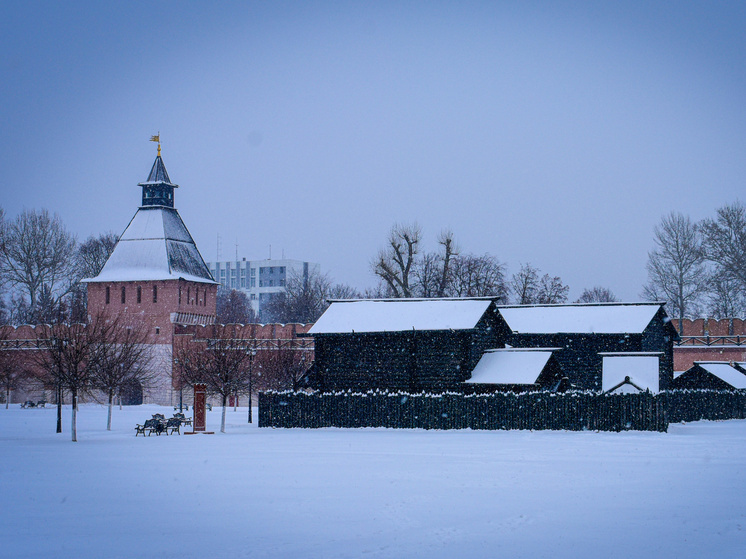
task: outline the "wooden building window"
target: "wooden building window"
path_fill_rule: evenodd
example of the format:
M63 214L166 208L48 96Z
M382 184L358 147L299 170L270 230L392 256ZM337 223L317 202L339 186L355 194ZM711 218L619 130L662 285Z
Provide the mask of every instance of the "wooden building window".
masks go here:
M137 303L139 304L141 303L141 299L142 291L141 286L137 286Z
M110 288L111 287L107 286L105 292L105 302L106 304L110 304Z
M121 303L124 304L125 304L126 300L126 290L125 286L122 286L121 289Z
M153 288L153 303L157 303L158 293L157 285L154 285Z

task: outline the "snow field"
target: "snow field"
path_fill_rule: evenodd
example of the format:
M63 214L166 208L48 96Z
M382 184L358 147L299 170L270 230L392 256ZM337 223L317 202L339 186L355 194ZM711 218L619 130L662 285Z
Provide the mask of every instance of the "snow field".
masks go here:
M82 405L78 415L78 443L70 442L70 408L64 409L63 435L54 434L56 409L24 410L17 405L0 410L3 509L0 515L0 557L240 557L720 557L743 557L746 550L746 421L706 422L670 426L669 433L506 432L351 429L290 430L260 429L247 424L247 408L227 410L228 433L219 434L220 409L208 413L208 427L216 435L134 437L134 426L159 411L170 417L173 409L147 405L114 410L113 431L107 433L105 406Z

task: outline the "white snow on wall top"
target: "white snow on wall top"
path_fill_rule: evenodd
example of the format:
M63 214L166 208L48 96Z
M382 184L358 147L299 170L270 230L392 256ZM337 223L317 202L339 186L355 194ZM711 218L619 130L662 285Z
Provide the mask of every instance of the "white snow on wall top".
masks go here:
M494 384L534 384L542 372L552 354L552 351L508 349L506 350L493 350L485 352L473 371L471 377L465 383Z
M736 369L726 362L719 363L699 362L694 363L708 372L737 389L746 389L746 375Z
M652 355L641 353L637 355L603 356L602 390L607 391L620 384L629 376L632 383L644 390L648 389L655 394L659 391L659 380L660 376L659 357ZM638 390L629 384L624 384L614 392L638 392Z
M612 334L631 333L642 333L652 320L660 307L660 303L652 304L618 305L568 305L497 307L513 333L532 334L559 333L608 333Z
M182 278L186 280L207 283L214 283L208 269L186 227L175 209L160 207L145 207L139 209L122 235L98 277L83 281L90 282L100 282L150 280L168 280Z
M474 328L492 302L488 300L434 300L411 300L381 301L371 300L340 302L333 302L330 306L309 331L309 334L393 332L420 330L461 330Z

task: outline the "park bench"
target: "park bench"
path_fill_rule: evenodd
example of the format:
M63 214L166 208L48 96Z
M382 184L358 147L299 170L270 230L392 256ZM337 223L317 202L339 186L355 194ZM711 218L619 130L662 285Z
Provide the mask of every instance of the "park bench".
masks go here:
M166 430L166 434L173 434L174 431L180 434L180 430L181 422L180 418L176 417L172 417L167 420L165 426Z
M192 425L192 419L191 417L187 417L182 413L176 413L175 415L174 413L174 418L178 418L179 420L182 425Z
M32 401L25 401L22 405L21 403L21 408L32 408L36 407L36 403Z
M136 430L136 435L141 434L150 436L154 431L158 436L165 431L167 434L166 423L158 419L147 419L143 425L137 424L135 428Z
M37 402L36 407L45 408L47 403L45 400L41 400Z

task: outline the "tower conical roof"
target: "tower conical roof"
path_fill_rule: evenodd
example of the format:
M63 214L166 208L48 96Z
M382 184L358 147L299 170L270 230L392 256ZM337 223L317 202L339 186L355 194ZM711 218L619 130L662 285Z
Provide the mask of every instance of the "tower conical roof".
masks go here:
M174 186L178 185L172 185L161 156L157 155L146 182L149 183L165 183Z

